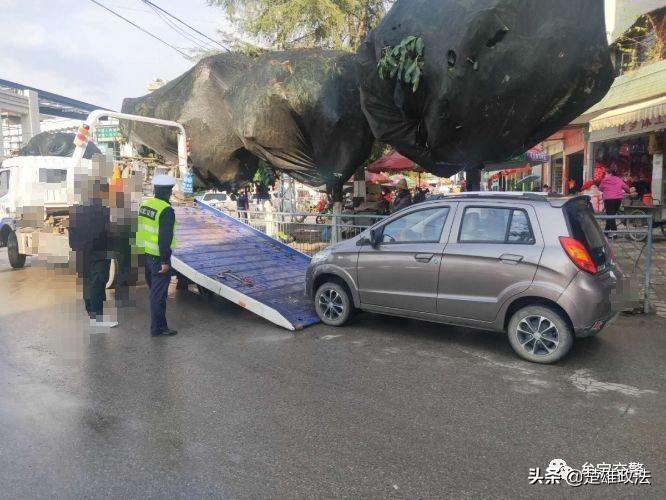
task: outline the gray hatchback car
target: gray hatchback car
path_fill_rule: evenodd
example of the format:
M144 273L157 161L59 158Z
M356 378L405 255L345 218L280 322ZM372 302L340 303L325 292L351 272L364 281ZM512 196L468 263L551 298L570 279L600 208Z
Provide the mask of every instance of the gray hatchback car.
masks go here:
M510 344L518 355L532 362L549 363L559 361L571 348L575 338L596 335L617 317L613 295L622 277L608 242L595 219L588 197L551 198L535 193L466 193L412 206L376 224L360 235L324 250L313 257L306 278L307 293L313 297L316 310L323 323L334 326L344 326L355 310L359 310L482 329L507 332Z

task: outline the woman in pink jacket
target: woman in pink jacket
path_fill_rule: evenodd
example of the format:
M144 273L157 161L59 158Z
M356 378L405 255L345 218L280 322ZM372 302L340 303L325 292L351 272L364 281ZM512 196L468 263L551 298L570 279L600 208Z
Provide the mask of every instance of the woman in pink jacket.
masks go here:
M599 188L602 194L605 210L607 215L616 215L620 208L624 197L624 193L629 193L630 190L628 186L621 178L617 176L617 169L611 168L606 174L605 178L600 183ZM607 219L605 229L607 231L617 231L616 219Z

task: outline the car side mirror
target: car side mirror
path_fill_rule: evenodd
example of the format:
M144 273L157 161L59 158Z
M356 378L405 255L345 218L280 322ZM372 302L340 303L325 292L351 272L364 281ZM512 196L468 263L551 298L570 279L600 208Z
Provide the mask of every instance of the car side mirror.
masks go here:
M382 232L380 229L371 229L370 232L370 243L373 248L375 248L379 246L381 242Z

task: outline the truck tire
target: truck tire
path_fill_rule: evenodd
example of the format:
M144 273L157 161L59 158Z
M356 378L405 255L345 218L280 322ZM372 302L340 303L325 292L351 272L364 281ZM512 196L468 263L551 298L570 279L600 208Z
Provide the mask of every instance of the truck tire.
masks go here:
M26 255L19 253L19 249L18 240L15 232L13 231L9 233L7 240L8 254L9 261L12 268L16 269L23 268L25 264L26 260Z
M117 274L117 269L118 267L116 259L111 259L110 261L109 274L109 278L106 285L106 289L114 289L116 285Z

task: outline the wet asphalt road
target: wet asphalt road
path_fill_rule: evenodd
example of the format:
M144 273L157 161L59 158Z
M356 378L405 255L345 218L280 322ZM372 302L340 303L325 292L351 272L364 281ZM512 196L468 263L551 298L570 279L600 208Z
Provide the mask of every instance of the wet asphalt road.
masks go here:
M538 366L517 360L503 336L367 314L359 315L350 327L339 329L317 326L295 334L276 328L231 304L181 291L169 300L169 322L181 332L176 338L149 338L144 290L138 289L136 307L125 311L121 326L112 333L89 335L73 277L35 267L10 271L4 249L0 252L0 498L480 498L550 497L571 494L582 497L666 497L666 373L666 321L652 317L624 317L600 338L577 343L570 357L556 366ZM529 467L545 467L556 457L577 468L586 463L642 461L652 473L653 486L587 486L576 489L563 485L528 485Z

